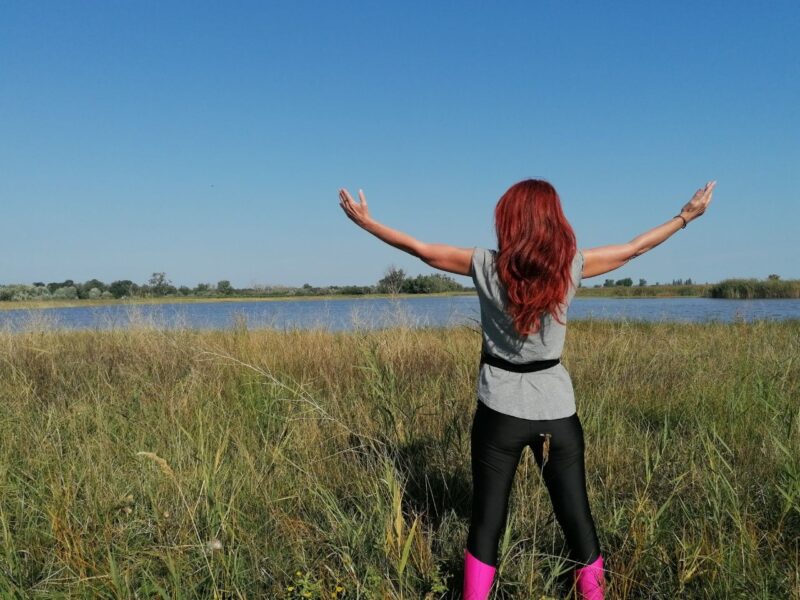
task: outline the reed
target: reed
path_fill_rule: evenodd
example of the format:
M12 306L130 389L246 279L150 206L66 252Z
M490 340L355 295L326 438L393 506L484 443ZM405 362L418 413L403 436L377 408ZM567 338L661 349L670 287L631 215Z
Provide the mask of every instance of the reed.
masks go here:
M481 333L473 327L437 328L402 325L377 331L358 326L352 331L248 329L241 322L232 331L167 330L146 324L129 330L63 332L38 325L19 333L0 332L0 589L3 597L302 598L459 598L471 494L469 443ZM690 324L571 321L563 359L572 376L587 443L588 491L610 575L610 598L800 598L800 321ZM532 453L526 448L514 485L495 598L567 597L570 564Z
M776 298L785 298L800 299L800 280L785 280L773 279L769 280L747 279L727 279L710 287L709 295L714 298L737 299Z
M593 287L579 287L576 293L578 297L607 297L611 298L620 297L651 298L684 297L709 297L710 284L690 284L686 285L665 285L631 286Z

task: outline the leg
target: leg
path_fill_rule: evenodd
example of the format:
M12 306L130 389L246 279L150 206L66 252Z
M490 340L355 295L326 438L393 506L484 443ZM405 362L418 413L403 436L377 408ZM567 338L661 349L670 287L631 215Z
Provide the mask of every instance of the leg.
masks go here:
M577 563L574 574L578 598L589 600L602 600L604 596L603 560L586 492L584 458L584 440L582 426L576 413L570 417L551 421L536 421L537 428L544 429L539 433L550 433L548 456L544 457L543 438L539 438L532 447L540 469L544 460L542 472L552 502L555 515L564 533L571 557Z
M515 473L523 448L527 444L528 420L518 418L495 411L479 401L471 431L471 448L473 487L472 515L467 544L468 550L477 558L487 564L496 565L499 539L506 522L509 496Z
M585 482L584 445L583 429L576 413L567 418L536 422L542 433L550 433L548 459L544 461L542 442L531 446L540 468L553 505L553 509L557 520L563 531L571 557L580 567L594 562L600 554L599 543L589 505Z
M473 486L472 512L465 556L463 595L464 600L487 600L496 571L498 541L506 520L509 494L520 456L526 442L527 421L494 411L479 400L471 431L471 447Z

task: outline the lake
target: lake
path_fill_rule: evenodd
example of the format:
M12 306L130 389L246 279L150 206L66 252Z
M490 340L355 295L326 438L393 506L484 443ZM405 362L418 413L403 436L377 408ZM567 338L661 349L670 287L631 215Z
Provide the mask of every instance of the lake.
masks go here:
M248 328L269 327L283 329L320 327L331 330L350 330L356 328L375 328L403 324L414 326L439 326L465 324L479 325L480 319L477 295L441 297L305 300L186 303L145 305L134 304L65 308L21 309L0 311L0 328L15 331L46 328L81 329L100 329L125 328L138 325L172 328L226 329L245 322ZM800 299L734 300L699 298L575 298L568 312L568 319L597 319L684 322L751 320L761 319L778 320L800 318Z

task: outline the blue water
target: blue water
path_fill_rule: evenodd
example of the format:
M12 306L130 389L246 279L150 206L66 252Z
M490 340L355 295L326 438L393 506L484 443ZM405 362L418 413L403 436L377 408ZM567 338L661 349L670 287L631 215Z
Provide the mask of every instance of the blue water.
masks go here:
M225 329L244 322L248 328L270 327L284 329L320 327L334 331L358 328L373 328L404 324L415 326L434 326L468 324L479 325L480 318L477 296L455 296L390 299L293 300L260 302L223 302L144 305L115 305L94 307L54 308L0 311L0 328L18 331L32 328L101 329L146 326L169 328L184 327L204 329ZM754 300L731 300L695 298L575 298L567 314L570 320L593 318L624 320L683 322L724 321L766 319L773 320L800 319L800 300L788 299Z

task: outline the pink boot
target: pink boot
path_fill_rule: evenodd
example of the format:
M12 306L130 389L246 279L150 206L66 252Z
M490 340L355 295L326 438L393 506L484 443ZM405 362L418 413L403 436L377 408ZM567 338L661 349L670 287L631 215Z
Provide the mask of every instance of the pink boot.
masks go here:
M605 585L602 556L599 556L594 562L583 567L576 569L574 574L577 597L580 600L604 600L604 589Z
M463 600L487 600L495 575L496 567L482 562L465 549L465 564L463 588Z

